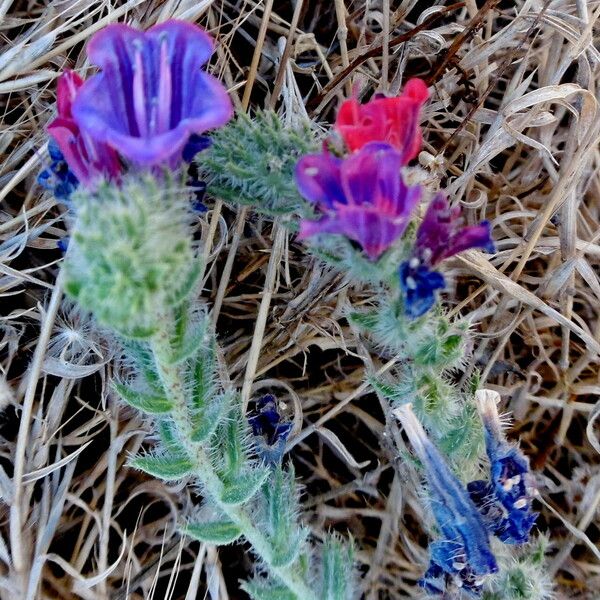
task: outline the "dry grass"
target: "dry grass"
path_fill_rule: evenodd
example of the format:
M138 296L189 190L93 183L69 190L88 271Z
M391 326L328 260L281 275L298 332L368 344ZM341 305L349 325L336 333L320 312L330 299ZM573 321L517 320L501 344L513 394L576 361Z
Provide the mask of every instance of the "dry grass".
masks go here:
M353 87L396 94L407 76L424 76L435 88L424 114L425 150L421 157L432 187L443 183L467 208L472 222L485 216L493 222L498 255L469 254L451 264L457 292L450 295L453 313L470 317L477 335L465 376L479 368L488 386L499 391L515 418L514 430L535 467L541 493L539 526L552 537L549 565L560 598L597 598L600 587L600 444L598 440L600 327L599 228L600 202L598 0L528 0L446 3L411 0L306 0L288 1L166 0L93 1L89 0L0 0L0 87L3 111L1 145L0 282L3 301L0 454L0 597L9 599L242 598L236 583L249 567L241 551L188 544L175 535L175 515L197 500L183 485L167 486L126 468L123 462L143 444L148 424L116 402L107 389L111 374L110 341L62 302L57 241L68 226L59 208L34 185L45 140L44 126L53 114L55 76L67 65L85 71L84 42L108 22L123 20L145 27L170 17L189 19L208 27L221 42L213 66L229 87L238 109L276 105L290 121L306 112L318 122L331 120L337 101ZM426 557L416 522L421 521L421 505L385 446L383 413L364 378L366 363L385 370L393 365L372 359L343 316L349 302L369 302L370 295L311 262L281 228L217 201L204 226L210 263L206 277L206 295L215 305L228 372L248 397L261 386L287 400L301 432L290 451L306 490L306 516L316 537L326 528L352 531L358 543L365 598L411 597Z

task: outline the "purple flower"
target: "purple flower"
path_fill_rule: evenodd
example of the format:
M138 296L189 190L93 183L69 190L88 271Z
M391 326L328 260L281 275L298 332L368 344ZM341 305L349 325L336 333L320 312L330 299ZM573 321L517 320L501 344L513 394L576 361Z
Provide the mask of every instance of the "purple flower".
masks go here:
M211 38L197 26L183 21L171 20L153 27L144 33L123 24L111 25L94 35L87 48L90 61L100 67L101 71L86 81L78 94L73 107L73 114L80 127L95 140L110 145L126 158L140 165L151 166L165 163L175 167L181 160L183 152L191 137L227 123L232 114L232 105L225 89L217 79L200 69L212 55L213 47Z
M296 170L296 180L299 191L304 197L318 206L324 216L318 221L302 220L300 229L299 240L319 234L341 234L357 242L371 259L376 259L402 236L407 226L412 212L419 200L421 193L421 187L407 187L401 176L402 154L388 144L373 142L367 144L345 159L336 158L325 150L320 154L308 155L299 160Z
M485 221L475 226L462 226L461 211L460 207L450 207L444 193L438 193L431 202L424 218L418 229L415 244L411 258L401 264L399 273L401 289L403 294L406 314L412 318L417 318L432 308L436 299L436 291L445 287L445 281L442 275L433 269L443 260L470 248L480 248L493 253L495 249L491 236L489 223Z
M495 396L487 391L480 391L477 395L477 405L484 427L484 432L487 454L490 462L491 482L475 481L469 484L468 489L472 499L479 507L489 529L503 542L509 544L523 544L529 540L530 531L538 515L531 510L531 491L533 487L527 459L517 447L510 444L505 440L496 405Z
M250 415L248 419L253 431L257 450L261 458L266 462L270 464L277 464L281 463L287 439L292 429L292 423L283 420L278 409L276 398L272 394L267 394L256 401L256 408Z
M423 428L408 403L393 412L401 421L415 451L422 463L425 471L430 499L430 505L441 535L430 547L430 565L419 584L431 593L443 594L449 584L456 584L477 596L481 591L485 576L496 572L498 567L490 548L488 534L481 516L466 490L449 468L441 454L428 438Z

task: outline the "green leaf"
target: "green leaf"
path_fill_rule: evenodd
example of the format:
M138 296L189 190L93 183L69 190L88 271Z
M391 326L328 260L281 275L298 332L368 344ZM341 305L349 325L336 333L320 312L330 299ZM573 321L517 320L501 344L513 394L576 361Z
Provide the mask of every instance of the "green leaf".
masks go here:
M233 506L243 504L250 500L256 493L268 475L269 471L264 468L259 467L255 469L242 474L235 478L223 481L223 488L220 500L225 504Z
M215 394L217 389L216 382L216 360L214 344L214 340L212 340L208 347L200 351L194 365L191 382L192 388L191 402L194 409L202 410L209 405Z
M249 581L243 582L241 588L250 595L253 600L299 600L295 594L285 587L272 584L267 580L262 581L257 579Z
M173 408L172 403L165 397L145 393L134 390L128 386L118 383L113 383L114 387L119 395L127 404L139 410L148 414L162 414L169 413Z
M368 331L372 331L377 326L378 322L378 316L377 312L373 311L365 313L356 311L348 314L348 319L353 323L359 326Z
M198 412L192 416L192 441L201 443L209 439L214 433L228 411L234 397L234 393L226 393L216 397L204 410Z
M235 524L229 521L215 521L211 522L189 524L183 529L184 533L199 541L217 545L224 545L232 543L238 539L242 533L239 527Z
M271 557L270 564L275 567L285 567L290 565L297 559L300 552L303 548L303 543L306 536L302 532L288 539L284 547L274 548Z
M321 591L320 597L323 600L348 600L353 597L354 588L353 581L353 573L354 553L352 544L346 544L336 535L330 535L325 539L322 549L322 558Z
M170 420L164 419L159 421L158 426L158 433L163 444L169 455L185 456L185 448L180 441L175 432L175 424Z
M191 474L193 470L193 464L186 456L170 454L172 455L152 455L135 457L130 461L129 465L162 480L168 481L177 480Z

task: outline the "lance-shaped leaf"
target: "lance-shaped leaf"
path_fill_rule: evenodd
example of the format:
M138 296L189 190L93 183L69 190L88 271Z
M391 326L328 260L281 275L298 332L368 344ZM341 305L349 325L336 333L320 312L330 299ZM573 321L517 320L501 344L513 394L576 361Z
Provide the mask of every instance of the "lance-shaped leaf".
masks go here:
M234 478L229 478L222 481L223 487L220 499L224 504L235 506L248 502L257 492L268 476L269 472L265 467L257 467L241 474Z
M299 524L299 510L298 493L293 468L288 471L283 470L280 465L272 465L268 479L262 487L258 505L261 510L260 520L264 525L264 531L272 547L272 553L271 564L278 567L284 567L293 563L303 551L307 533L306 529Z
M199 541L217 545L224 545L232 543L238 539L242 533L239 527L231 521L224 520L222 521L216 521L201 523L190 523L184 527L183 532L189 536Z
M329 535L323 544L322 551L321 592L320 598L324 600L350 600L353 596L354 590L353 571L354 553L352 544L345 544L337 535Z
M207 441L214 433L228 412L234 397L234 393L225 393L215 397L204 409L199 411L192 415L193 428L192 435L192 441L200 443Z
M173 404L165 397L160 395L150 394L132 389L131 387L118 383L114 383L114 387L121 399L134 408L148 414L162 414L169 413L173 408Z
M162 480L169 481L180 479L191 474L193 470L193 464L187 457L182 455L171 454L169 455L151 455L135 457L130 461L129 465Z
M299 600L296 595L287 588L276 584L266 579L253 579L242 584L242 589L248 593L253 600Z

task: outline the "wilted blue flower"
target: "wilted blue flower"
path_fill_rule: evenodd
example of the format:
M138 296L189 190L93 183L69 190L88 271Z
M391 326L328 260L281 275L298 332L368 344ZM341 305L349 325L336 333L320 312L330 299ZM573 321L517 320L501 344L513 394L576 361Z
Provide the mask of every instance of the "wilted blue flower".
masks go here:
M256 401L256 408L250 415L248 419L254 434L256 447L260 457L266 462L272 464L277 464L281 462L288 437L292 429L292 423L283 420L278 409L276 398L271 393L263 396Z
M409 222L412 213L420 198L421 190L419 186L410 187L405 184L400 173L403 158L401 153L387 143L370 142L345 159L338 158L325 150L321 153L304 156L298 163L295 176L299 191L309 201L315 203L323 214L319 221L301 220L299 239L326 233L343 235L359 244L371 259L376 259L402 236Z
M48 153L50 160L48 166L41 171L37 177L37 182L45 189L51 192L56 199L64 201L68 201L73 191L78 187L79 183L78 179L70 169L64 157L57 144L53 139L48 140Z
M201 69L213 52L212 40L203 30L185 21L170 20L142 32L123 24L110 25L93 36L87 49L90 61L102 70L86 81L79 92L73 106L73 115L79 126L95 140L110 145L122 155L137 164L149 166L163 164L175 166L182 160L184 148L188 159L194 150L188 143L197 143L199 139L190 137L227 123L232 114L232 105L225 88L218 80Z
M414 414L409 404L396 409L395 413L401 421L415 451L422 463L426 474L431 508L439 529L440 538L430 545L430 565L419 584L431 593L443 594L447 586L452 584L478 595L481 590L485 577L497 571L497 564L490 548L488 534L481 516L466 490L452 472L437 448L430 442L423 428Z
M443 288L445 284L443 276L432 268L442 261L467 249L482 248L490 252L495 251L490 232L490 226L487 220L475 226L461 227L461 207L450 208L447 199L443 193L438 193L431 202L424 218L418 229L414 250L409 260L402 263L399 273L401 287L403 294L406 314L412 318L417 318L429 310L435 303L436 291Z
M469 484L468 489L472 499L478 505L488 527L502 542L509 544L521 544L527 542L537 516L531 509L531 491L532 485L528 460L516 446L510 444L505 440L494 396L488 392L482 391L477 394L477 405L484 427L484 432L487 454L490 462L491 482L475 481Z

